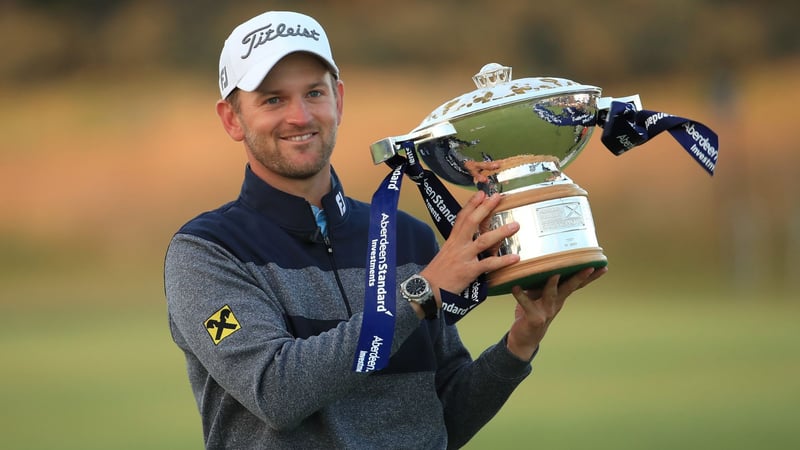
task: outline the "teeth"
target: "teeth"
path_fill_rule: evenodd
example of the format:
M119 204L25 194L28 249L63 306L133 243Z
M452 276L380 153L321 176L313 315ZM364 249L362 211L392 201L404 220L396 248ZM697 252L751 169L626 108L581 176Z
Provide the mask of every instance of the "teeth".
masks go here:
M303 135L287 137L286 139L292 141L301 141L309 139L314 135L312 133L308 133Z

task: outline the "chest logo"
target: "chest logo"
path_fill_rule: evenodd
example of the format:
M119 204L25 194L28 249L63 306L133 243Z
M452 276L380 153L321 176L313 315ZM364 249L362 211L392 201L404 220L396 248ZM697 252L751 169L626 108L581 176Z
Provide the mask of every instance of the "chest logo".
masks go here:
M346 212L346 205L345 200L341 192L340 192L336 194L336 202L339 208L340 216L344 216Z
M242 328L237 319L228 305L225 305L205 321L204 325L214 344L217 345L224 339L240 329Z

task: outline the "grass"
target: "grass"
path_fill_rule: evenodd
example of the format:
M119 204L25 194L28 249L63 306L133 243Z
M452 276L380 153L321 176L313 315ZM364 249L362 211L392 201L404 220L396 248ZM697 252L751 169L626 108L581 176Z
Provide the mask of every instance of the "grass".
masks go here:
M469 448L628 449L703 449L796 448L800 442L795 422L800 408L800 378L798 306L788 301L747 302L728 298L690 297L679 300L662 294L658 299L610 297L611 292L598 289L605 295L595 298L588 291L577 296L555 322L537 358L533 376L522 385L498 416L471 443ZM496 314L498 307L467 318L461 333L472 346L473 329L480 329L482 321L497 323L501 317L482 317Z
M39 310L22 314L2 331L2 353L7 361L0 401L5 406L0 414L6 449L69 449L200 448L202 443L197 414L192 411L192 398L183 371L181 357L176 348L171 347L163 316L152 307L142 311L127 310L98 312L81 310L48 314Z
M795 423L800 412L799 306L788 298L750 301L745 298L653 294L642 288L619 289L624 280L608 279L574 296L553 325L536 361L534 374L519 387L502 411L467 445L469 449L543 448L554 449L703 449L798 448L800 442ZM7 449L186 449L202 447L200 423L184 372L183 358L168 334L159 279L152 270L135 277L105 279L117 289L87 290L78 276L71 283L40 290L37 295L53 295L49 308L35 301L29 306L7 305L4 325L0 330L0 352L5 362L0 389L0 428ZM514 300L496 296L464 319L460 327L466 344L477 354L500 337L510 322Z

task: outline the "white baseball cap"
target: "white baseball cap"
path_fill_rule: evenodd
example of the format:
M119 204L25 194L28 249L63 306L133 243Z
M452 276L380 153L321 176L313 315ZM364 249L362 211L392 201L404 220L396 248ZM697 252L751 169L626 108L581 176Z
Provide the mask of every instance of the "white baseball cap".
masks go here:
M225 98L237 87L245 91L254 91L278 61L289 54L296 52L308 52L317 56L328 65L333 74L338 77L339 71L334 61L326 33L320 24L313 18L296 12L278 11L270 11L255 17L237 26L226 40L221 53L219 67L219 85L222 98Z

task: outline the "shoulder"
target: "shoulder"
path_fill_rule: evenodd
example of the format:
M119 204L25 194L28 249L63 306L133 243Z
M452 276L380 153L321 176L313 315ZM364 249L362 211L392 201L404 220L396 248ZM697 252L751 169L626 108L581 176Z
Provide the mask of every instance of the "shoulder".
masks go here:
M178 230L176 234L185 234L202 236L220 227L225 222L230 220L230 216L236 214L235 209L238 201L232 201L215 209L203 212L193 218L187 222Z
M188 242L192 248L200 244L209 245L213 248L220 248L241 260L248 261L254 259L253 250L263 246L270 236L277 236L280 231L279 227L264 216L247 207L237 200L228 203L216 209L204 212L191 219L176 232L172 239L172 247L177 242ZM280 239L272 239L278 244L285 241Z

